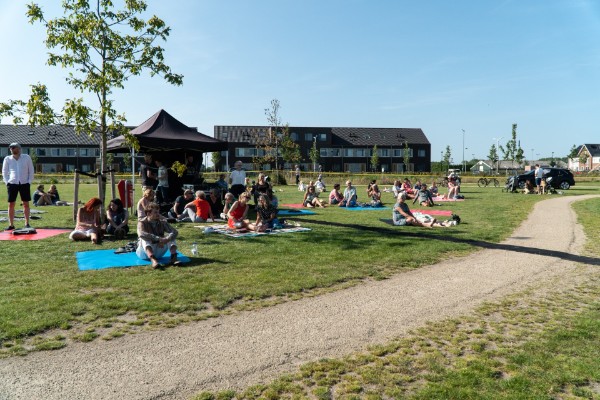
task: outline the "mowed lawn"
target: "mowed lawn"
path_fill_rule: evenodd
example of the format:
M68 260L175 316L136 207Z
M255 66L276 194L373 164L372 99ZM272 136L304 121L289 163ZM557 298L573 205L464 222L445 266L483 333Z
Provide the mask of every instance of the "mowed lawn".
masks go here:
M60 348L71 340L89 341L98 337L108 339L149 327L168 327L236 309L257 307L356 284L365 279L384 279L390 275L432 263L443 258L462 255L503 239L523 220L536 202L547 197L504 193L498 188L479 188L474 185L464 185L465 202L444 203L435 209L451 210L461 216L462 224L448 229L430 229L411 227L395 227L380 221L391 218L392 195L386 192L383 199L389 210L353 211L336 208L316 209L316 215L289 218L311 229L310 232L236 239L214 234L205 234L193 224L177 224L179 249L193 260L184 267L155 271L148 267L140 267L83 272L78 270L75 255L79 251L117 248L136 238L133 233L124 241L105 241L101 247L85 242L71 242L66 234L38 241L0 241L0 355L23 354L31 350ZM40 207L42 219L32 221L34 227L70 228L74 227L72 207ZM281 203L300 203L303 195L294 186L275 187ZM590 185L570 189L565 195L598 193L598 186ZM94 195L97 186L87 183L80 188L80 198L84 201ZM72 201L72 184L59 184L58 188L63 200ZM191 242L198 242L199 256L193 257L190 251ZM359 196L366 199L365 186L358 186ZM6 192L1 191L0 202L6 206ZM135 233L135 222L129 224Z

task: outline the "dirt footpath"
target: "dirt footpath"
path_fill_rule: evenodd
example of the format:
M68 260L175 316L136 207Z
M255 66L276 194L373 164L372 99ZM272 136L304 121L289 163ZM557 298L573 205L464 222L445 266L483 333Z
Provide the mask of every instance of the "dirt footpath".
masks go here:
M184 399L202 390L241 387L293 370L302 363L324 357L335 357L362 349L371 344L385 342L427 322L465 314L484 301L492 300L534 284L557 282L553 278L560 274L562 282L575 277L574 271L577 262L598 261L577 256L585 237L569 204L592 196L558 197L538 203L527 221L507 241L461 259L455 259L398 275L384 281L370 282L350 289L254 311L225 316L175 328L126 336L109 342L77 343L59 351L33 353L27 356L0 360L0 399ZM560 223L548 225L548 215Z

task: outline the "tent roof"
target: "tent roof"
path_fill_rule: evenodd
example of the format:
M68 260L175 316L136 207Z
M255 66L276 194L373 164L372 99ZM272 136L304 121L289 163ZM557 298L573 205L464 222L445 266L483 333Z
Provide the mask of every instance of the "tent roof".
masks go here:
M218 151L227 149L227 143L198 132L196 128L191 128L176 119L164 110L161 109L142 124L130 131L138 140L142 152L163 151L171 151L180 150L206 152ZM122 135L108 141L107 146L109 151L127 150L128 148Z

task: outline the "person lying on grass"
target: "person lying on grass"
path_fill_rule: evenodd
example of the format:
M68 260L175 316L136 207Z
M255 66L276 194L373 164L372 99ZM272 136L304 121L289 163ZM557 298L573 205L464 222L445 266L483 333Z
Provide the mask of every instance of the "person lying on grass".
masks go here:
M429 207L433 207L435 205L434 204L431 192L428 189L426 184L422 182L421 186L421 190L420 188L415 194L415 197L413 201L413 205L417 200L421 206Z
M444 228L456 225L456 223L452 224L450 221L438 222L435 218L431 218L428 222L420 222L412 213L406 203L407 194L403 192L398 195L397 202L394 206L393 213L393 224L399 226L411 225L431 228L436 227L444 227Z
M267 195L263 194L259 196L256 211L257 216L255 224L250 223L247 229L258 232L263 232L269 229L273 229L277 216L277 212L276 208L272 206Z
M247 217L249 207L247 203L250 198L250 194L247 192L242 192L237 201L234 202L227 214L228 220L228 227L232 229L244 229L248 228L249 220L245 218Z
M417 220L412 213L409 208L406 202L407 195L404 191L397 196L397 202L394 206L393 213L393 224L399 226L411 225L416 226L427 227L431 228L436 221L434 217L429 223L423 223Z
M303 202L303 206L306 207L310 208L321 207L321 208L325 207L325 206L319 198L314 185L309 185L304 196Z
M181 264L177 259L177 248L175 240L178 234L177 230L169 224L165 218L161 216L159 204L154 203L150 203L145 210L145 217L138 221L137 231L139 239L136 254L140 259L146 260L150 260L154 269L165 267L157 260L170 251L170 261L171 265L177 266Z
M101 244L102 237L101 222L100 208L102 204L102 200L98 198L93 197L81 207L78 210L75 230L71 232L69 238L74 241L91 239L94 244Z

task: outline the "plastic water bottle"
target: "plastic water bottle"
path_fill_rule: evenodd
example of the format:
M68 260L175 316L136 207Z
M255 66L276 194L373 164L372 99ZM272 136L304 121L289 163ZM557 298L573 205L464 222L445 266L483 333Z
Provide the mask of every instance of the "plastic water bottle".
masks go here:
M192 243L191 251L194 256L197 256L198 254L198 250L197 243L195 242Z

